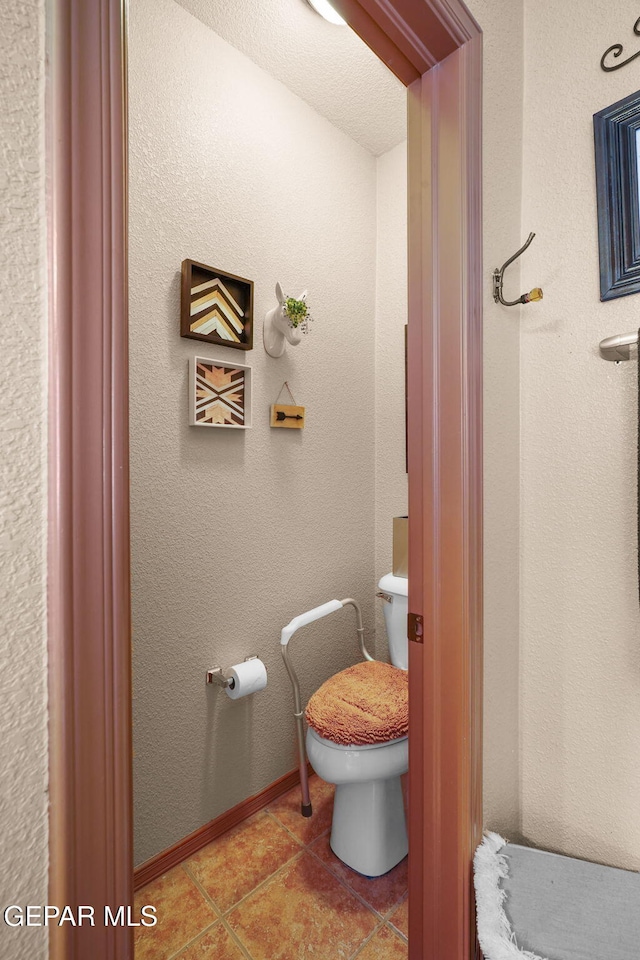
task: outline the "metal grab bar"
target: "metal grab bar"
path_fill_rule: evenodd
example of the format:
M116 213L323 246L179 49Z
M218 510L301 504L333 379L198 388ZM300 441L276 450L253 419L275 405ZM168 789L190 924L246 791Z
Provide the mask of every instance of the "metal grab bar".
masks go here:
M638 331L630 333L622 334L607 338L601 341L599 345L600 354L603 359L610 361L620 362L630 359L630 347L638 344Z
M281 650L286 669L292 682L294 702L294 716L296 723L301 789L302 794L301 811L303 817L311 817L312 811L309 790L307 764L304 734L304 715L301 704L299 680L288 655L288 647L290 639L297 630L348 605L353 606L356 612L358 640L361 652L365 660L375 660L367 651L364 640L364 629L360 605L353 598L347 598L341 601L332 600L294 618L281 632Z

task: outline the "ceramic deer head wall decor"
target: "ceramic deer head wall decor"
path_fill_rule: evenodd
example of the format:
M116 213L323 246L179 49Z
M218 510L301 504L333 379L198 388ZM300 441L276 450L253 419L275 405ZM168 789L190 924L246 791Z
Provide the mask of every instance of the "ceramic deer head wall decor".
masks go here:
M284 296L281 285L277 282L275 290L278 301L278 305L266 313L263 327L263 338L265 350L271 357L278 358L284 354L287 342L293 346L300 344L302 332L306 332L307 324L310 319L306 302L307 290L303 292L298 299Z

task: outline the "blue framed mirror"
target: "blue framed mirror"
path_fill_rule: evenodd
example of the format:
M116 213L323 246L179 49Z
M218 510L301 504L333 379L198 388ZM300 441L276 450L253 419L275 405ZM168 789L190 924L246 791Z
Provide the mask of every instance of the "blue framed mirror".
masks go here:
M640 90L594 114L594 126L600 269L600 297L602 301L634 293L640 292L640 202L639 185L640 147Z

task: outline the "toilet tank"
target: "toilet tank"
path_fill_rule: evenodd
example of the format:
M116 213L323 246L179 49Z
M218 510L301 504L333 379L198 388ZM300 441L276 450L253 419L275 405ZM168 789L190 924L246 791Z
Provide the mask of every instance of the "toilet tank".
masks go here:
M407 627L408 605L408 578L399 577L389 573L381 578L378 585L380 591L391 599L388 601L383 599L383 604L390 659L393 665L406 670L408 666L408 644Z

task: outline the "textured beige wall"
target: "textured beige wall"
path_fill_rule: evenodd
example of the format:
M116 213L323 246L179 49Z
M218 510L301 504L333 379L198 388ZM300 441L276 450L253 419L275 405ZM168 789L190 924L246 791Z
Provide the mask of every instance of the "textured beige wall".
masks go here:
M333 597L350 595L363 602L368 630L374 626L374 334L376 242L376 159L171 0L136 0L131 5L130 60L131 190L131 418L136 862L148 858L295 767L291 687L279 654L279 630L292 616ZM179 338L179 266L185 256L255 279L256 346L247 354ZM187 423L187 358L199 352L254 366L254 427L244 433L190 428ZM333 672L358 658L352 615L347 611L307 629L291 645L306 695ZM307 286L315 320L308 338L278 361L267 357L262 346L262 317L274 303L275 281L295 295ZM268 667L269 688L253 698L235 702L204 684L205 669L217 663L225 667L258 653ZM308 412L304 432L270 430L268 410L286 378Z
M274 77L282 81L295 94L371 153L381 155L406 139L406 93L403 85L352 30L340 29L324 20L303 0L201 0L176 0L186 9Z
M44 192L44 3L39 0L6 0L0 10L0 355L3 361L0 409L0 731L0 910L10 904L47 903L47 792L46 617L46 270ZM46 957L47 937L44 928L10 929L0 920L0 954L4 960L35 960Z
M538 232L526 264L528 282L543 285L545 298L541 305L523 310L521 368L522 439L521 592L522 801L523 833L528 841L579 856L638 869L640 865L640 629L638 606L636 511L637 366L635 360L618 366L599 359L598 344L602 338L638 328L638 295L600 303L592 114L638 89L638 62L606 75L598 64L605 47L620 40L630 53L638 49L631 30L639 11L632 0L554 3L549 0L530 0L526 6L526 74L523 231Z
M375 581L392 570L392 517L407 514L407 481L405 451L405 367L404 328L407 321L407 152L405 141L377 159L377 246L376 271L375 393ZM389 657L382 602L378 600L376 614L376 655L382 659Z
M285 546L304 564L295 587L309 606L333 592L319 589L335 559L352 572L337 579L333 593L342 593L355 572L368 608L376 579L390 568L390 517L405 512L403 357L405 251L405 147L401 145L378 159L377 165L281 87L168 0L157 9L140 0L132 5L132 373L134 632L136 659L136 797L138 862L291 768L288 686L272 643L278 626L297 610L273 586L290 568L280 559L271 573L258 533L282 527ZM272 437L258 415L252 444L235 436L195 437L184 423L185 360L196 348L177 338L178 261L189 255L256 278L257 317L272 304L270 287L292 255L299 265L290 282L313 287L308 260L318 261L318 286L312 288L313 303L325 296L326 266L317 256L318 228L291 241L274 212L307 209L309 183L296 183L299 158L315 176L325 165L325 154L281 144L292 110L311 140L320 132L347 153L371 200L377 177L377 222L366 222L369 261L357 266L367 298L376 273L375 444L375 519L373 504L373 419L363 403L356 432L342 436L349 465L344 486L357 509L358 525L352 520L354 554L345 558L341 533L323 527L332 510L324 493L334 487L337 461L327 457L335 436L327 430L324 447L306 430L294 460L290 437ZM494 306L487 284L485 360L486 448L486 823L517 835L519 828L518 677L518 567L519 463L518 309L506 314ZM522 70L522 16L519 7L477 2L475 11L485 31L485 228L486 264L502 261L520 241ZM253 536L252 587L239 618L233 598L233 571L216 566L222 589L202 600L200 585L176 574L170 563L188 563L210 534L197 531L203 520L230 542L239 541L235 569L243 563ZM269 692L251 704L229 704L201 689L203 661L230 663L245 653L231 638L241 627L259 639L251 645L270 668ZM161 290L161 375L156 388L164 415L163 437L156 436L146 384L135 377L144 370L147 339L140 326L149 314L148 289ZM190 502L188 515L175 490L195 490L206 471L230 483L239 476L250 494L247 517ZM311 426L315 409L306 378L316 369L319 410L331 355L321 333L331 321L331 302L305 344L289 356L287 374L304 375ZM318 501L286 522L286 498L273 492L286 472L308 469L314 474L300 502ZM373 398L373 341L350 339L362 386L361 397ZM243 141L225 155L215 127L234 113L250 110ZM262 372L278 390L280 363L266 359L259 344L247 359L256 366L257 402L264 398ZM367 217L361 189L346 208L357 232L340 237L363 251L358 235ZM273 115L273 96L279 105L278 134L272 142L265 118ZM313 523L316 540L305 548L295 533ZM353 259L338 286L353 296ZM192 54L187 62L170 40L184 35ZM320 657L309 672L309 690L325 669ZM379 609L376 651L387 653ZM210 638L199 640L203 619L217 624ZM288 456L287 471L278 468L275 443ZM256 106L252 82L262 83L265 97ZM231 774L220 778L218 759L232 762ZM205 196L230 200L220 213ZM501 96L503 115L497 118L490 106ZM228 739L224 748L215 742L217 725ZM227 208L242 227L225 226ZM182 737L195 737L193 749L185 754ZM334 208L324 195L321 202L331 221ZM167 708L171 717L169 737L162 734ZM256 175L254 157L264 157L265 169ZM211 104L219 102L224 117L217 118ZM249 763L233 764L246 750ZM352 657L348 628L345 657Z
M519 348L520 309L495 306L491 294L491 273L522 244L521 207L522 136L522 71L523 25L521 0L470 0L469 7L483 29L484 54L483 177L484 301L484 648L485 652L484 691L484 806L486 827L503 831L513 839L520 835L519 654ZM513 266L508 277L508 291L519 296L519 265Z

